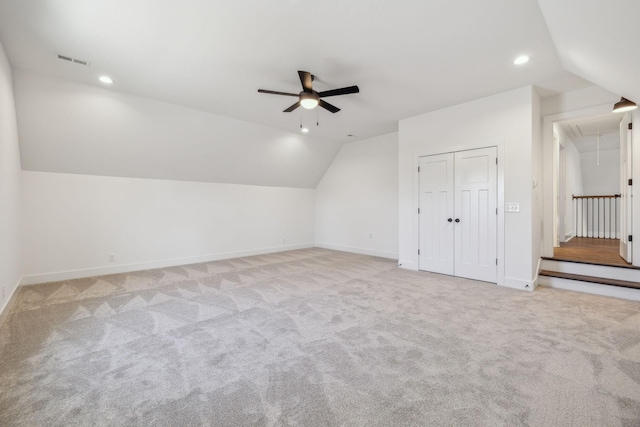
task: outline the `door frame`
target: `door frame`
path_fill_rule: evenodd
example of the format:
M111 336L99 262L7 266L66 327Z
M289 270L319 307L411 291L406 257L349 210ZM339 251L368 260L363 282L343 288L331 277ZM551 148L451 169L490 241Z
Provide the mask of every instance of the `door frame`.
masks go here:
M505 139L496 139L494 140L478 141L474 143L455 145L448 147L446 151L425 149L427 150L417 152L413 159L413 187L414 215L414 228L417 232L414 235L414 248L419 248L419 241L420 237L419 226L419 218L417 214L417 210L419 203L419 177L417 171L421 157L444 154L453 152L473 150L477 149L495 147L497 148L498 165L497 172L497 204L498 208L497 229L497 255L498 261L496 281L498 285L505 286L505 219L504 204L505 144Z
M558 222L557 226L558 236L558 242L565 242L567 233L566 222L567 201L566 198L566 153L564 144L558 141L558 184Z
M543 205L543 217L544 227L543 231L542 256L553 257L554 231L554 217L556 210L556 203L554 195L554 183L555 179L553 167L556 162L553 137L553 123L568 120L608 114L612 111L612 103L602 104L602 105L559 113L543 116L542 120L543 124L542 135L543 192L544 196ZM640 148L633 150L633 175L634 182L640 182L639 172L640 160ZM632 186L634 219L638 217L640 206L640 192L637 185ZM634 248L633 253L637 254L640 249L640 237L633 241ZM639 221L635 220L632 223L632 234L639 234L634 232L640 227ZM634 256L632 264L640 267L640 257ZM631 115L633 121L639 117L640 113L635 113L636 109ZM637 125L632 134L637 135L639 125Z

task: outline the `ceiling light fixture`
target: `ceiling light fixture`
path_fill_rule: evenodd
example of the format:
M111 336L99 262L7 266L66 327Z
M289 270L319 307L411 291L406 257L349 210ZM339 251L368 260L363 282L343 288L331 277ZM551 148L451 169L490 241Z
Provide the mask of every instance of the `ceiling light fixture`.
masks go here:
M614 113L625 112L633 110L637 108L637 105L633 102L621 96L621 100L615 104L614 105L612 112Z
M102 83L107 84L112 84L113 82L113 81L110 77L106 76L103 76L99 77L99 79Z
M518 56L514 61L514 64L517 65L522 65L526 63L530 60L530 57L526 55L520 55L522 56Z
M305 127L303 128L301 128L301 132L304 133L308 133L309 131L309 129Z
M320 98L319 97L315 92L302 92L300 95L300 101L299 101L301 106L306 109L312 109L318 106Z

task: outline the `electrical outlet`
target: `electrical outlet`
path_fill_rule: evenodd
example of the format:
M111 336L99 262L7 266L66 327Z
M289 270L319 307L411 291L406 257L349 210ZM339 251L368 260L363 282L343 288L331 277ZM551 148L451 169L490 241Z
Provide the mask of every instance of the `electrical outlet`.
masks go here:
M286 238L283 238L282 240L282 244L286 244Z
M111 253L110 255L109 253L108 260L110 262L115 262L115 254Z
M369 233L369 239L372 239L373 237L373 233Z

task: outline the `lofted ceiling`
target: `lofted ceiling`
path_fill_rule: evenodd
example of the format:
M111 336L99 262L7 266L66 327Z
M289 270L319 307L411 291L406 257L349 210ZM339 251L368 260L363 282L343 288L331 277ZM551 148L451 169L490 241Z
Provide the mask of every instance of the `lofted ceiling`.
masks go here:
M596 85L633 99L640 97L634 78L640 74L640 57L631 54L634 40L640 39L637 27L625 26L622 40L616 40L617 22L629 23L639 14L636 0L562 0L407 0L396 2L377 0L270 0L215 1L135 0L0 0L0 39L14 71L23 168L33 170L306 187L313 189L343 143L397 131L398 120L523 86L534 85L543 97ZM320 91L358 84L361 93L329 98L341 111L333 115L324 109L284 111L296 98L257 93L258 88L295 93L301 91L298 69L315 74L314 89ZM111 120L133 121L120 113L132 109L141 119L136 131L127 133ZM299 155L292 155L272 166L265 165L265 153L282 159L281 152L294 145L305 153L301 163ZM74 121L67 113L85 108L75 101L90 99L95 110L86 110L87 122ZM195 117L201 125L200 133L179 130ZM188 110L170 110L135 99L157 101ZM514 58L525 53L532 59L522 66L513 65ZM101 75L109 75L115 82L107 87L97 80ZM67 98L58 109L55 101L63 89ZM138 137L158 134L152 145ZM219 159L215 170L202 159ZM301 125L311 128L306 136L299 132ZM201 116L190 110L212 114L211 119ZM58 54L87 64L59 59ZM171 111L181 116L173 124ZM241 165L252 165L253 175Z
M400 119L530 84L538 85L545 95L585 87L587 82L563 70L536 0L443 0L435 1L409 0L400 2L363 0L314 2L306 0L187 1L157 0L0 0L0 37L13 67L42 73L82 83L100 85L97 78L105 73L115 80L110 90L146 97L297 133L301 122L321 125L312 127L313 136L342 142L396 131ZM358 84L361 93L331 98L331 103L343 110L335 115L323 110L281 112L292 103L292 98L257 93L258 88L298 93L301 89L296 70L306 70L317 76L313 86L317 91ZM517 68L512 61L519 54L531 55L530 63ZM91 63L87 66L58 59L58 54Z
M563 68L590 81L599 86L640 104L640 86L637 81L640 74L640 56L637 52L637 44L640 39L640 27L637 22L640 15L640 1L634 0L537 0L540 6L561 61Z

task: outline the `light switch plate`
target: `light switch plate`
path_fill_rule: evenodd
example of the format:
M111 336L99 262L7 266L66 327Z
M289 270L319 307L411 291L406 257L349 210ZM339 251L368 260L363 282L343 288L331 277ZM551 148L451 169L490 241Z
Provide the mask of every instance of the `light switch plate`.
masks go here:
M506 212L512 212L510 213L516 212L520 212L520 208L519 203L507 203L506 206Z

